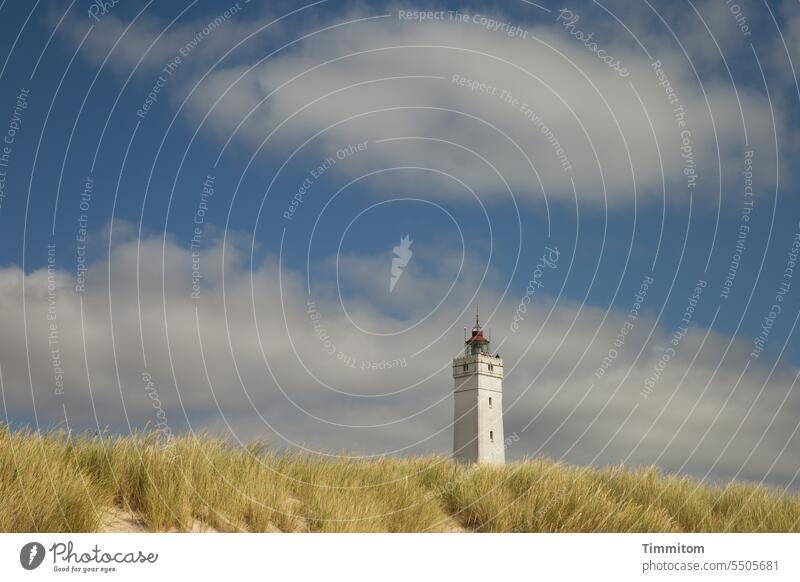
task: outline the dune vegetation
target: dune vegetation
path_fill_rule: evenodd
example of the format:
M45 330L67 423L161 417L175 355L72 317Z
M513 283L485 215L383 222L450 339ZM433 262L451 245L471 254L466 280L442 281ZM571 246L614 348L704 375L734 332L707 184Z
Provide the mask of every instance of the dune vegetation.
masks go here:
M667 476L652 468L578 468L537 458L500 467L466 467L443 457L356 459L275 453L258 444L242 447L207 436L183 436L164 442L155 433L118 437L67 434L58 430L40 434L0 427L0 532L171 531L344 532L800 532L800 496L740 482L723 487L708 486L690 478Z

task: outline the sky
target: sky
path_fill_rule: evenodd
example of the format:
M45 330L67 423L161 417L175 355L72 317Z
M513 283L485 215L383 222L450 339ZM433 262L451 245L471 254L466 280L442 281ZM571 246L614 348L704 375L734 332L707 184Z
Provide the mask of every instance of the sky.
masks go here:
M650 465L716 483L745 479L795 491L800 485L800 355L798 351L800 219L796 157L800 120L800 6L795 0L671 2L311 2L86 2L0 2L0 364L4 421L16 426L125 433L149 427L168 433L209 432L240 442L263 440L276 449L359 456L449 454L452 446L452 360L463 348L463 327L472 325L476 308L504 362L506 456L510 461L541 455L580 465Z

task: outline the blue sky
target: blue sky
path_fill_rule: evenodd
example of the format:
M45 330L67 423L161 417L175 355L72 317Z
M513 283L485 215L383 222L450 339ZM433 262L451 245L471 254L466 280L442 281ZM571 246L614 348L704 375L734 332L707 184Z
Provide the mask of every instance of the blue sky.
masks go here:
M727 3L458 3L465 22L451 20L447 3L329 2L314 5L121 2L93 19L89 2L0 5L3 53L0 119L11 121L20 90L30 90L12 146L1 216L0 262L8 295L0 299L13 320L1 359L9 420L50 426L70 418L76 426L108 425L122 431L154 420L140 387L143 370L157 376L173 429L212 430L317 450L339 447L367 454L448 451L451 380L446 369L477 302L507 355L507 433L526 433L510 458L542 453L580 463L650 463L712 479L745 478L796 487L799 399L792 384L798 365L796 322L800 284L785 275L799 220L796 164L799 89L794 71L800 32L797 3L739 2L736 15ZM60 340L65 356L66 395L53 394L53 358L23 347L48 330L34 315L45 306L48 244L56 248ZM404 356L414 363L396 374L351 375L327 360L303 310L314 300L338 343L372 361ZM613 363L613 380L593 373L610 348L645 278L653 279L635 329ZM684 318L698 280L705 285L656 397L643 398L640 391ZM509 326L546 246L560 250L558 267L546 270L519 334ZM392 249L406 233L413 239L413 257L394 293L386 288ZM200 237L203 300L191 300L191 242L201 201L207 202ZM79 260L76 241L83 213L89 233L87 291L74 292ZM679 126L655 63L659 60L688 122ZM93 374L101 395L92 415L84 388ZM225 361L195 378L202 351ZM596 49L625 64L631 75L620 76L599 58ZM442 17L419 22L399 15L414 10L441 11ZM196 384L212 376L222 396L214 400ZM747 152L752 153L752 197L744 189ZM307 187L290 220L285 213L306 179ZM87 176L94 180L90 204L80 207ZM572 169L561 168L553 139L563 148ZM213 194L203 200L203 183L213 175ZM366 438L353 425L380 425ZM687 181L687 150L698 179ZM362 398L341 395L325 385L360 393ZM154 87L159 89L147 112L142 109ZM485 86L470 91L457 78ZM763 326L778 301L781 313ZM790 285L781 300L776 299L782 281ZM764 351L750 355L760 335ZM336 161L314 177L327 157ZM502 32L519 26L516 38Z
M193 138L195 125L177 117L168 83L159 104L141 121L133 114L149 87L146 75L134 75L121 93L129 69L116 74L108 64L100 71L67 48L58 35L45 47L51 20L62 13L59 6L41 6L29 19L4 72L3 106L10 111L16 98L15 88L31 88L30 110L50 114L44 126L44 114L25 117L25 129L15 146L16 189L23 192L4 203L4 242L0 259L5 264L21 264L26 192L37 146L36 172L30 186L32 207L27 225L28 247L25 259L31 270L45 263L44 241L54 240L64 248L75 236L66 225L77 222L79 207L68 202L91 172L103 194L92 201L91 224L96 231L113 217L139 223L150 232L168 231L184 241L191 237L192 222L176 218L191 212L196 202L187 191L196 189L207 173L215 173L228 189L242 179L228 227L250 233L254 230L253 214L277 165L275 160L262 155L243 177L241 173L252 151L234 143L211 171L222 144L202 132ZM635 231L631 202L620 208L589 207L579 220L574 204L560 202L552 206L552 238L571 251L577 231L580 235L577 262L563 293L569 298L606 306L614 296L627 253L631 250L629 272L647 271L659 252L655 272L670 281L678 266L686 288L705 272L714 280L727 270L740 207L718 200L712 167L688 218L687 196L672 189L666 196L679 199L664 211L657 192L636 204ZM783 269L780 239L767 248L769 233L791 233L794 226L791 182L782 187L780 197L769 186L762 189L747 246L748 261L744 261L737 276L748 283L736 286L719 317L720 330L734 330L760 269L760 256L768 253L760 281L769 287ZM417 213L413 206L405 213L402 206L392 209L398 225L387 233L378 219L356 244L376 243L371 252L388 248L410 225ZM528 198L522 211L526 224L524 243L536 249L547 237L543 206ZM763 93L763 83L753 74L754 60L735 61L736 84ZM343 208L334 208L335 216L349 216L371 195L368 184L353 186ZM484 240L488 235L479 209L470 203L453 206L463 224L474 225ZM511 5L509 21L531 24L553 19L543 11ZM282 224L278 215L264 217L257 239L268 250L279 241L265 233ZM201 21L218 13L213 4L196 3L182 19ZM30 14L18 5L7 12L3 25L17 31ZM303 181L305 166L301 160L280 177L286 189ZM151 6L145 14L168 22L186 7ZM505 273L512 270L514 253L497 252L492 264ZM494 205L499 225L514 223L513 207ZM122 19L134 17L141 7L120 4L111 15ZM412 197L437 186L425 186L427 176L418 176L419 185L406 194ZM317 188L339 188L340 176L329 174ZM697 317L708 324L716 306L709 303ZM254 45L264 52L278 47L267 37ZM758 316L742 323L751 334L759 328ZM596 265L607 274L589 288ZM301 31L308 18L297 16L288 18ZM436 228L427 224L417 236L432 235ZM314 21L325 18L325 6L315 10ZM761 164L762 174L775 174L775 168ZM223 226L226 216L214 213L213 221ZM691 252L681 257L684 236ZM628 289L635 289L639 277L630 277ZM783 97L790 100L792 85L784 88ZM375 15L392 10L375 5ZM796 113L788 108L784 113L796 121ZM526 274L518 271L518 284L524 283ZM16 35L3 35L9 46ZM769 296L763 296L761 307L768 307ZM599 253L604 238L606 245L602 259ZM290 259L304 261L304 252ZM152 191L144 204L149 181ZM41 56L33 79L30 73ZM328 223L338 228L337 217ZM326 7L334 14L342 8ZM301 158L313 162L312 153ZM161 145L166 127L171 129ZM720 70L708 76L722 77ZM372 239L382 231L384 239ZM776 224L770 231L774 211ZM504 244L502 235L494 243Z

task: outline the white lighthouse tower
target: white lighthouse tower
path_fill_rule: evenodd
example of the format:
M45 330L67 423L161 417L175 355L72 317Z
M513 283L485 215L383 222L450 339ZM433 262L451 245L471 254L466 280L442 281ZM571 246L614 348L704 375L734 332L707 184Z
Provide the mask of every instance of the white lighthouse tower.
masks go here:
M501 464L505 463L502 395L503 361L499 356L492 355L489 351L489 338L485 336L476 312L476 321L469 338L465 337L464 354L453 359L454 397L454 442L453 455L456 460L468 463L486 463Z

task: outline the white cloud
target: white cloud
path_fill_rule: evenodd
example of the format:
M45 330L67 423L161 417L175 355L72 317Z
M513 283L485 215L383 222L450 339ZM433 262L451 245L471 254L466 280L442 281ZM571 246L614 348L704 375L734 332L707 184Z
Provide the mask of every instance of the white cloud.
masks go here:
M237 83L232 71L214 72L208 83L202 85L190 103L196 121L212 110L211 123L225 138L251 112L252 106L270 96L250 116L240 131L253 145L260 145L269 132L288 119L266 146L271 152L285 154L320 130L325 132L313 142L323 156L346 143L401 137L420 137L451 141L475 150L495 165L520 197L540 197L536 176L511 139L530 157L543 181L547 196L572 198L569 176L574 176L580 197L602 203L630 202L634 194L633 171L640 197L661 196L661 164L673 192L668 197L686 200L680 133L665 94L646 57L609 37L607 52L618 56L632 73L623 80L556 25L531 28L532 40L509 39L474 25L440 24L433 26L385 21L352 26L305 42L300 50L276 57L253 70ZM704 87L716 127L712 123L705 97L692 78L691 70L673 49L657 53L685 110L701 184L710 186L716 175L717 145L722 149L723 174L737 171L744 143L739 105L731 88L715 82ZM489 166L454 146L422 139L379 145L349 166L354 174L389 165L430 165L452 173L477 189L503 191L503 185ZM767 99L741 88L739 96L749 124L751 145L769 152L771 126ZM454 75L487 84L497 96L470 90L452 82ZM443 80L417 79L374 80L418 75L439 76ZM549 137L530 119L535 113L553 134ZM557 147L562 148L572 170L564 171ZM502 90L520 101L516 106L502 100ZM454 183L442 181L442 186L452 188Z
M553 18L527 27L528 39L510 38L476 23L398 21L394 8L386 8L393 16L340 26L309 36L257 64L268 51L239 53L211 71L189 101L188 110L194 124L210 113L207 123L223 141L234 132L251 147L259 147L274 128L281 127L264 146L280 160L319 131L306 150L315 161L347 143L402 137L431 138L389 142L374 146L345 167L353 175L385 166L428 165L451 173L480 190L504 193L505 188L490 166L447 140L476 151L500 171L519 197L541 201L540 176L547 197L572 199L571 176L581 199L600 204L630 203L635 193L643 199L662 198L662 166L670 200L680 203L688 200L681 134L671 108L683 105L699 179L696 194L715 202L719 172L717 148L725 181L738 179L745 142L742 120L746 121L750 147L757 149L763 168L769 168L774 139L769 103L764 95L743 85L736 92L724 76L712 75L700 85L691 66L709 63L707 31L696 23L681 34L686 47L696 47L690 64L679 48L660 34L649 44L653 59L659 59L680 101L670 104L645 52L609 18L581 18L572 29L594 34L598 45L632 72L628 78L620 77ZM257 19L251 24L229 23L211 36L201 52L187 59L189 75L174 95L180 100L219 55L265 21ZM130 67L159 28L147 21L131 28L111 58ZM110 15L92 35L84 53L95 62L124 26ZM196 21L166 32L149 62L162 62L203 23ZM519 100L515 106L496 96L470 90L452 82L454 75L482 82ZM277 47L314 29L302 27L289 36L270 36L269 47ZM461 189L449 180L440 180L430 189L444 194ZM522 111L522 103L546 125L547 135ZM352 10L337 22L378 15ZM724 48L734 44L728 25L718 40ZM638 10L631 26L643 28L647 21ZM775 179L765 171L759 176L765 186ZM784 123L780 111L774 111L779 128ZM523 152L536 168L537 178ZM561 168L566 159L571 170Z

